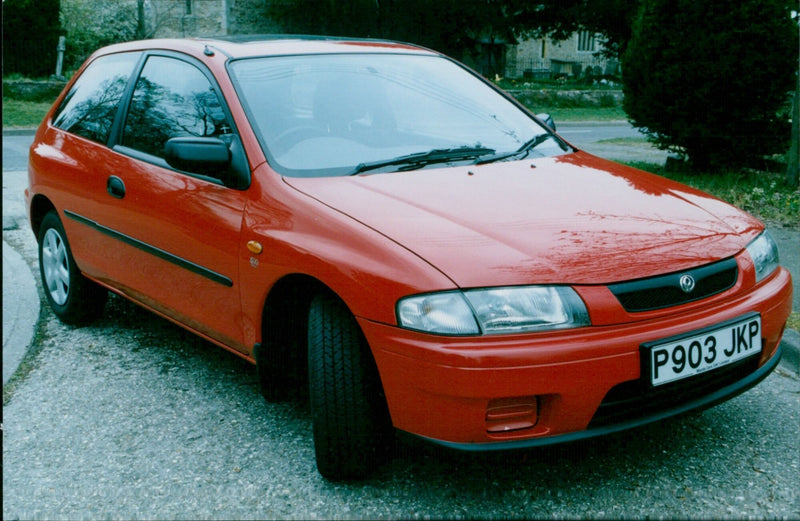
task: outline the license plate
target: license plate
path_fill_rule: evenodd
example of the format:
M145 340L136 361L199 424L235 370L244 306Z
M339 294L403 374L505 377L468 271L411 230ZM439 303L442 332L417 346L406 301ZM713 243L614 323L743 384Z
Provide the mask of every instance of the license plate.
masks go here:
M657 386L703 373L757 354L761 352L761 319L759 314L751 314L705 330L642 345L645 362L645 370L649 372L649 380L652 386Z

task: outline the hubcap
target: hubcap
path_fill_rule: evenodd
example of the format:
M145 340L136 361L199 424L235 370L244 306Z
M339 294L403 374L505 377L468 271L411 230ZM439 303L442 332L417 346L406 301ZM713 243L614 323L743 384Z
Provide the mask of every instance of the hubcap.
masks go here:
M69 289L69 267L66 246L63 239L57 231L51 228L46 233L43 241L42 250L42 265L44 274L45 284L50 295L55 303L59 305L64 305L67 301Z

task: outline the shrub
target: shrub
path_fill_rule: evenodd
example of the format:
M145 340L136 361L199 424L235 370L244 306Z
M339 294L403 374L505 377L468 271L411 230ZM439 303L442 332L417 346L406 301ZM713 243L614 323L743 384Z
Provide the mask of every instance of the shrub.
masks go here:
M74 0L64 3L62 9L62 22L67 38L64 68L66 72L76 70L89 56L94 51L104 46L134 39L136 27L136 4L129 2L120 2L116 0Z
M794 84L793 80L797 61L797 24L790 18L791 0L716 0L712 2L699 2L695 0L642 0L638 17L634 24L632 37L622 58L624 107L632 123L644 129L659 147L684 152L697 169L713 169L748 164L753 158L785 151L788 145L789 129L786 102Z

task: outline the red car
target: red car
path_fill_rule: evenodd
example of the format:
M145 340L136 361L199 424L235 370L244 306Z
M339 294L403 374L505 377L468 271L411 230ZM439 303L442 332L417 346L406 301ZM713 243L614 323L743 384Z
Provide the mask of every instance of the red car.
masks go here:
M96 52L73 78L40 126L31 149L27 198L31 227L38 238L42 279L50 306L64 322L81 323L100 313L109 289L256 364L264 396L279 400L308 384L318 471L335 480L363 476L375 467L396 429L460 450L491 450L544 445L614 432L720 402L746 390L768 375L780 358L779 342L791 307L791 278L779 264L776 243L757 219L697 190L579 151L508 96L459 63L429 50L393 42L300 38L268 41L156 40L115 45Z

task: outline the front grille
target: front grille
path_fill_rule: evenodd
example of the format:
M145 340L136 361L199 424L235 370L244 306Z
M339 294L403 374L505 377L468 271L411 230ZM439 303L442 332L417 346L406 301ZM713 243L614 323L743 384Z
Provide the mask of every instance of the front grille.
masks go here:
M646 381L638 380L624 382L612 388L607 394L590 422L589 427L598 427L646 417L660 411L672 408L708 395L744 378L758 369L759 356L754 356L736 363L679 381L652 388Z
M685 271L644 279L609 285L611 291L627 312L637 312L655 310L678 305L706 298L725 291L734 285L738 276L738 267L734 257L719 262ZM695 288L688 293L681 289L680 280L683 275L691 275L695 282Z

